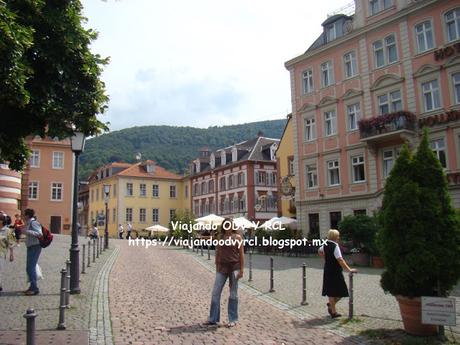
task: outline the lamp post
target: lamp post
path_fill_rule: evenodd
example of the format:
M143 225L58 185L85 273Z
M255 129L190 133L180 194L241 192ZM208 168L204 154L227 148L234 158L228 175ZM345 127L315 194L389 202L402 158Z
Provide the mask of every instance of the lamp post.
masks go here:
M79 277L80 272L79 265L79 252L78 237L77 220L78 204L77 206L78 198L78 165L80 153L84 150L85 138L84 133L79 132L75 132L71 139L71 148L75 156L74 173L73 207L72 216L72 236L70 252L70 259L71 263L70 274L70 294L80 294Z
M111 185L104 184L103 186L104 190L105 198L104 197L105 207L105 223L104 242L104 248L107 249L109 248L108 243L108 204L110 191Z

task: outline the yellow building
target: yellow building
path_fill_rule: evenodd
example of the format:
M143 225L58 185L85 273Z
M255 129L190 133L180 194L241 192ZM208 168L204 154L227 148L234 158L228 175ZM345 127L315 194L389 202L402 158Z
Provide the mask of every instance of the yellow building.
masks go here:
M295 202L295 188L294 163L294 140L292 124L292 116L290 113L287 117L287 122L284 129L278 148L276 152L277 168L279 178L278 209L278 214L281 216L292 217L296 217Z
M108 200L108 228L110 237L116 237L118 233L118 225L122 224L126 234L127 224L131 223L134 230L140 230L155 224L160 224L168 228L170 219L177 210L190 210L190 196L189 179L168 171L158 165L153 161L149 160L135 164L119 163L111 163L96 170L89 179L89 201L88 224L98 222L100 234L104 228L103 223L105 216L104 185L111 185Z

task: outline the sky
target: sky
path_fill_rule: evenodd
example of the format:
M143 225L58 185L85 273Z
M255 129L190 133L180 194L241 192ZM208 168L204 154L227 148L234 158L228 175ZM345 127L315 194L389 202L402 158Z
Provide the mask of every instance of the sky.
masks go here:
M110 98L109 109L100 119L105 122L110 122L111 131L135 126L156 125L191 126L202 128L284 118L291 110L291 99L289 73L284 66L285 62L304 53L322 31L321 23L327 18L327 14L349 4L351 0L327 0L318 2L310 0L230 0L226 1L218 0L82 0L84 8L83 13L88 20L85 26L96 30L100 36L92 43L91 51L110 58L110 64L106 66L102 77Z

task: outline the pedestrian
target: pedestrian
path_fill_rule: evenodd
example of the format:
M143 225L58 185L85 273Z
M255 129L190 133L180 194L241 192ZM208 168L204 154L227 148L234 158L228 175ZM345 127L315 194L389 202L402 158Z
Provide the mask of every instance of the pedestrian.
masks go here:
M97 239L99 237L98 226L97 228L97 223L94 223L93 225L92 232L90 237L93 239Z
M21 235L24 224L24 223L21 218L20 214L16 214L15 217L14 225L13 226L17 244L15 245L19 246L20 237Z
M119 239L123 239L123 234L124 230L122 224L119 224L118 231Z
M13 249L15 242L15 237L12 230L8 227L6 218L3 214L0 217L0 293L3 289L2 283L3 281L3 273L5 265L7 261L7 255L9 252L9 260L11 263L14 259Z
M225 244L216 246L215 265L216 263L216 276L211 299L210 314L206 325L216 325L220 320L220 302L222 291L228 277L229 279L230 293L228 303L228 316L229 322L226 327L234 327L238 321L238 280L243 277L244 265L244 250L242 244L242 238L237 232L233 230L233 221L229 218L225 218L221 226L218 236L218 240L228 241ZM233 243L227 243L231 241Z
M27 260L26 269L30 284L29 288L24 292L27 296L35 295L39 295L39 289L37 283L37 273L36 269L38 261L42 248L40 245L38 237L42 236L42 227L40 223L36 220L35 213L34 209L27 209L24 211L24 215L26 222L26 238L27 256Z
M339 230L331 229L328 231L326 244L320 247L318 251L319 255L325 258L323 274L323 281L322 296L328 296L328 301L327 306L328 312L331 318L336 318L341 316L341 314L337 313L336 304L342 297L347 297L349 296L347 287L342 272L344 268L349 272L357 273L357 269L351 269L345 261L342 256L338 241L340 237Z
M132 225L129 221L127 224L127 232L126 239L129 239L131 237Z

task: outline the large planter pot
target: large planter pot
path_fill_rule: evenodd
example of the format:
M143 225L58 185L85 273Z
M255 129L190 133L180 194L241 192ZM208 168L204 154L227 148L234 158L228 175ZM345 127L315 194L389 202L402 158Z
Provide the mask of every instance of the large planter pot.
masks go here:
M383 259L379 256L372 256L372 267L377 268L384 268L384 264Z
M401 316L403 321L405 331L411 335L422 336L429 336L436 335L438 331L438 327L435 325L427 325L421 323L421 300L419 297L415 298L409 298L399 295L395 296L399 304Z
M353 265L362 266L369 266L370 258L369 254L367 253L352 253L351 255L351 259L353 263Z

